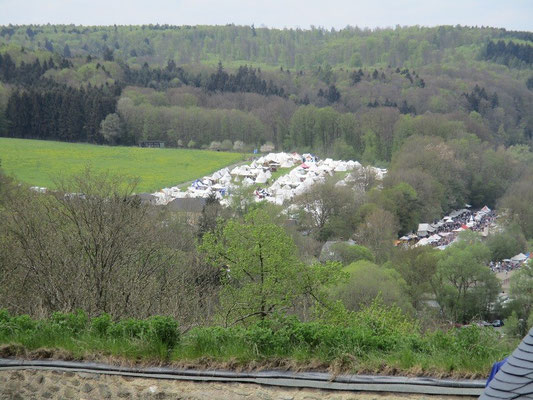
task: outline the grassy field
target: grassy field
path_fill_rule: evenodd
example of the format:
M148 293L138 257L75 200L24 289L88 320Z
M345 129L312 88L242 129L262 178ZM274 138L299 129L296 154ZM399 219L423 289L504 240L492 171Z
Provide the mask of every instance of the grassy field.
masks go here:
M20 139L0 138L0 156L1 166L6 173L27 184L55 188L54 181L60 175L71 175L80 171L88 165L98 171L108 171L141 178L137 192L148 192L171 186L207 175L219 169L242 160L242 154L199 150L171 149L156 149L133 147L115 147L73 143Z

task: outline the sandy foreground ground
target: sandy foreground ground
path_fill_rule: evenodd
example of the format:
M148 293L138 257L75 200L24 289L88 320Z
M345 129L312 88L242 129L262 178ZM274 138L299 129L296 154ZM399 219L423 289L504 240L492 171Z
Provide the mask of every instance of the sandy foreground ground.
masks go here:
M16 371L0 371L0 400L47 399L84 399L88 400L97 399L147 399L168 400L172 399L191 400L232 399L289 400L371 400L460 399L453 396L413 395L328 391L309 389L295 389L260 386L251 384L225 383L199 383L193 382L155 379L133 378L86 373L61 372L53 371L20 370ZM464 400L469 397L460 397Z

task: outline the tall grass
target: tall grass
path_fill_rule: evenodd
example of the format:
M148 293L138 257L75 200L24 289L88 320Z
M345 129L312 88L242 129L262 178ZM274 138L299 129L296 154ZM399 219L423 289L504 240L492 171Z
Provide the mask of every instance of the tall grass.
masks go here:
M294 318L285 317L256 323L249 326L237 326L226 328L215 326L194 328L182 336L176 321L168 317L155 316L144 320L130 319L114 321L106 314L90 319L81 311L71 314L55 313L48 319L34 320L27 316L11 316L5 311L0 311L0 344L19 344L29 352L41 349L61 349L71 357L79 359L111 356L117 358L148 363L194 363L199 361L222 365L229 362L239 366L283 364L305 368L317 364L323 368L339 366L345 372L410 373L444 376L485 377L493 362L501 359L510 353L516 343L502 342L495 331L489 328L472 327L421 333L416 325L408 323L388 325L392 318L375 309L363 311L351 324L337 325L320 322L303 323Z

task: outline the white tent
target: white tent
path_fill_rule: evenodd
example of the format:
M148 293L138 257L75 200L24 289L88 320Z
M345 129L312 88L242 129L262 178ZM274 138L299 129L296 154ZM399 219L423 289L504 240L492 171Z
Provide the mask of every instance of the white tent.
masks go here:
M343 186L347 186L347 184L345 180L340 180L334 185L338 187Z
M294 190L294 195L300 195L304 193L309 189L311 185L302 183L297 187Z
M435 234L431 236L428 239L429 243L431 243L438 242L441 238L442 237L437 234Z
M290 168L294 166L294 162L293 161L285 160L281 162L280 165L281 168Z
M528 257L524 254L522 253L518 253L520 254L516 255L510 259L512 263L513 262L522 262L526 260L527 258Z
M353 170L354 169L358 169L362 167L360 163L356 161L350 160L348 161L347 162L347 169Z
M339 163L334 169L335 172L343 172L347 171L347 169L345 163Z
M243 179L242 184L244 186L249 186L254 184L254 181L248 177L247 177Z
M415 247L424 246L430 244L430 242L428 238L424 238L420 240L416 243Z
M418 227L417 232L418 236L426 236L429 234L434 232L435 230L430 224L426 223L420 223Z
M267 175L263 172L261 171L257 176L255 180L256 183L262 184L266 183L268 179Z

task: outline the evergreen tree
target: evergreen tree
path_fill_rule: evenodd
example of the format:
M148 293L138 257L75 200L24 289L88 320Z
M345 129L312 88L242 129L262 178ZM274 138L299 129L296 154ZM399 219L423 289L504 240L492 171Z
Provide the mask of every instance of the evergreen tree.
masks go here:
M65 44L63 51L63 56L67 58L68 58L72 57L69 45L67 44Z

